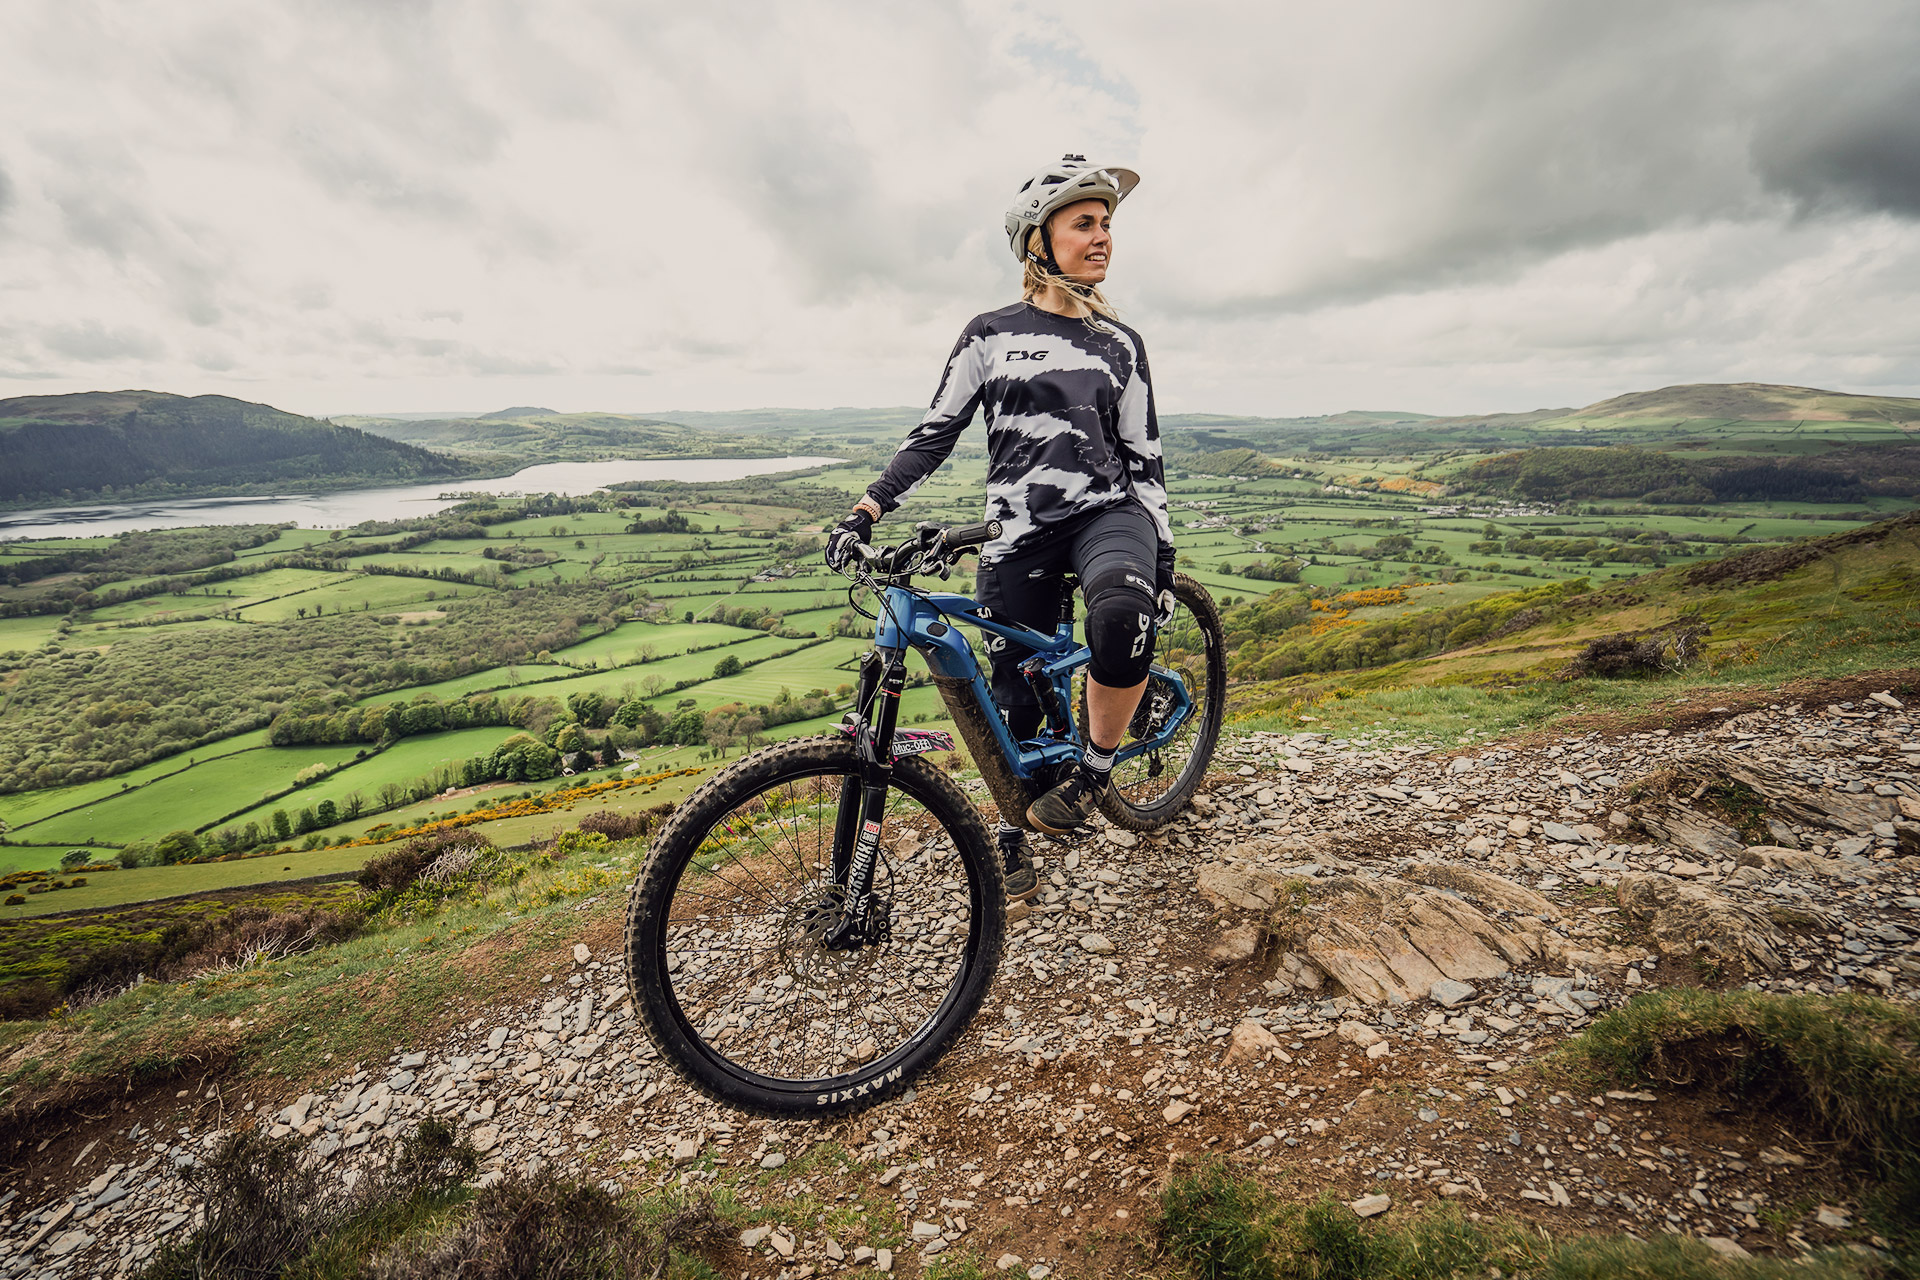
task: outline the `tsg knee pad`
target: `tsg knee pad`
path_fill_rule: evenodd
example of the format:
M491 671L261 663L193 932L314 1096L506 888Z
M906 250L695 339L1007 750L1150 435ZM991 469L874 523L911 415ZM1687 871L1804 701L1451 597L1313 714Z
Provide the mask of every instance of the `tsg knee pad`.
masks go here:
M1156 611L1150 581L1127 569L1105 574L1085 585L1087 612L1085 631L1091 655L1088 672L1095 681L1110 687L1128 688L1146 679L1154 653L1153 617Z

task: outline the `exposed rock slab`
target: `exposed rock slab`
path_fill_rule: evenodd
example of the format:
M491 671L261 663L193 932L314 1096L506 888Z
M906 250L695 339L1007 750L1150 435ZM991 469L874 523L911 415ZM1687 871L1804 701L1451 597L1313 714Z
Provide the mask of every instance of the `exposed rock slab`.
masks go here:
M1786 940L1768 915L1704 886L1652 872L1630 872L1620 877L1617 899L1625 914L1645 924L1651 937L1664 954L1677 957L1704 956L1751 971L1776 970L1784 964L1780 951Z
M1295 915L1282 909L1272 916L1274 929L1293 934L1295 948L1365 1003L1404 1003L1424 997L1438 982L1490 979L1540 955L1535 934L1499 922L1476 902L1493 911L1556 918L1560 913L1538 894L1484 871L1437 867L1420 869L1433 884L1418 884L1398 877L1346 875L1289 879L1274 871L1216 862L1199 870L1199 885L1214 901L1270 914L1293 893L1304 894L1309 906Z
M1757 867L1765 870L1833 877L1877 874L1877 869L1868 861L1856 858L1825 857L1814 853L1777 846L1752 846L1742 851L1737 858L1738 866Z
M1563 913L1546 897L1511 881L1480 869L1450 864L1429 864L1409 868L1405 876L1409 880L1432 887L1454 891L1484 910L1539 917L1548 920L1559 920Z

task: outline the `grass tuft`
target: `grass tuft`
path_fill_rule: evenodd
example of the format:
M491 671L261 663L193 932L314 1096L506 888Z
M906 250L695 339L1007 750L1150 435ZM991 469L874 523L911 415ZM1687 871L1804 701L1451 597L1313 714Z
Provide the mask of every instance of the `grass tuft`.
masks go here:
M636 1280L664 1275L677 1246L710 1242L716 1234L717 1222L711 1205L702 1199L686 1199L648 1223L637 1216L618 1194L596 1185L575 1181L536 1182L515 1177L479 1192L462 1222L427 1248L397 1251L365 1272L375 1280L423 1280L444 1276L471 1277L475 1280L528 1280L564 1276L574 1280Z
M323 1277L356 1275L368 1252L421 1227L470 1195L463 1181L477 1169L478 1154L442 1121L429 1119L404 1138L391 1172L364 1180L350 1192L334 1189L306 1156L306 1142L296 1139L270 1140L255 1129L232 1132L207 1157L180 1170L191 1197L204 1205L204 1221L196 1231L163 1247L140 1274L142 1280L241 1280L280 1276Z
M1276 1209L1270 1195L1256 1183L1236 1177L1223 1161L1212 1160L1180 1168L1162 1195L1158 1234L1168 1254L1185 1263L1200 1280L1277 1280L1279 1273L1269 1255L1273 1237L1268 1223Z
M1540 1272L1541 1280L1857 1280L1906 1274L1891 1262L1860 1255L1824 1254L1781 1262L1769 1258L1727 1259L1696 1239L1677 1235L1659 1235L1645 1241L1630 1237L1591 1237L1574 1239L1558 1246L1549 1264Z
M1306 1205L1281 1205L1262 1187L1217 1159L1179 1166L1162 1197L1157 1233L1162 1248L1200 1280L1450 1280L1454 1277L1523 1276L1537 1280L1859 1280L1907 1274L1898 1261L1882 1256L1833 1253L1781 1262L1762 1258L1729 1260L1695 1239L1665 1234L1646 1240L1627 1236L1585 1237L1559 1243L1507 1221L1470 1222L1454 1205L1444 1203L1415 1214L1365 1222L1329 1194Z
M478 1154L444 1122L428 1119L405 1138L390 1170L364 1178L350 1191L337 1190L307 1158L303 1139L271 1140L252 1130L230 1134L208 1157L181 1170L189 1191L206 1206L203 1226L153 1257L139 1280L416 1280L455 1275L476 1280L620 1280L713 1274L694 1251L715 1241L721 1228L711 1200L702 1195L659 1197L636 1204L609 1187L578 1181L511 1178L477 1190L466 1184L478 1167Z
M1803 1112L1842 1155L1883 1177L1911 1177L1920 1162L1920 1011L1864 995L1785 995L1744 990L1724 992L1677 987L1641 995L1602 1017L1562 1052L1618 1079L1715 1090L1753 1105Z

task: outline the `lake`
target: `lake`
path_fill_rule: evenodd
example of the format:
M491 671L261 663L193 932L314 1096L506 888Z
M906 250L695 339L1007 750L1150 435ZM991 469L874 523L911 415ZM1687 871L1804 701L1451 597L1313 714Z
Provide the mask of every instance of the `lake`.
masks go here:
M355 489L324 493L202 499L157 499L139 502L0 512L0 540L106 536L137 530L215 525L292 523L306 528L348 528L365 521L393 521L432 514L456 504L456 493L586 495L615 482L668 480L696 482L724 481L828 465L839 460L826 457L794 456L779 458L619 460L541 464L495 479L446 481L422 485Z

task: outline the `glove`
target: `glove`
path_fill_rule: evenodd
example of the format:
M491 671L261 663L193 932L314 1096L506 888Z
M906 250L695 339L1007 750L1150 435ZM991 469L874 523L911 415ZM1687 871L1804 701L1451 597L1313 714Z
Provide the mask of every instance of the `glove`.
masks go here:
M829 535L824 554L825 562L831 570L841 573L854 558L856 546L867 544L875 521L863 510L856 509L840 522Z
M1162 628L1171 621L1176 604L1173 588L1176 569L1175 555L1172 546L1163 546L1159 549L1156 565L1156 602L1158 609L1156 625Z

